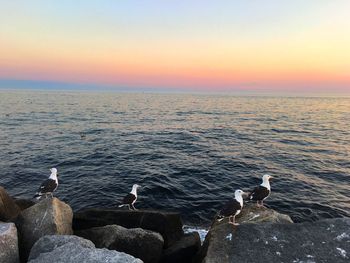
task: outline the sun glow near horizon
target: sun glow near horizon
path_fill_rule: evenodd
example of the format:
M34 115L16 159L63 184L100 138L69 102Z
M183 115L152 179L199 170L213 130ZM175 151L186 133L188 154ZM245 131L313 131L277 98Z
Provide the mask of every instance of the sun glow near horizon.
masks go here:
M294 1L290 4L271 1L234 1L204 1L199 4L195 1L131 1L127 2L101 1L88 1L72 3L68 1L35 1L26 3L21 1L2 2L0 35L1 41L0 79L28 79L130 86L178 87L211 90L232 90L236 89L271 90L296 89L316 92L320 90L335 91L350 91L350 20L347 13L350 8L350 2L342 0L328 1Z

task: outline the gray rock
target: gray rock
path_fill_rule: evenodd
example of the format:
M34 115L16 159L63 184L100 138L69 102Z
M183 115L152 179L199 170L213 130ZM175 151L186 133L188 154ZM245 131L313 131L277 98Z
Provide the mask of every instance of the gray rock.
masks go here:
M0 221L0 262L13 263L18 263L19 261L19 253L18 246L17 231L16 227L14 223L1 223Z
M179 263L177 262L186 263L191 263L194 257L197 253L201 245L201 241L198 232L190 232L192 233L185 234L181 239L165 250L164 250L161 262L164 263Z
M34 259L38 257L43 253L47 253L52 251L56 248L68 243L73 243L78 245L84 248L95 248L95 246L91 241L77 236L71 235L46 235L48 236L44 236L37 241L32 248L30 252L30 254L28 260L30 260Z
M57 236L47 236L43 237L36 242L30 254L28 263L70 263L74 262L95 263L109 262L110 263L142 263L142 261L124 253L105 249L96 249L92 242L72 235L69 236L59 235Z
M119 225L128 228L140 228L160 233L164 239L165 247L169 247L183 236L183 225L179 213L159 211L141 210L134 211L111 209L100 209L96 208L79 212L74 214L73 225L73 230L80 230L109 225Z
M56 198L47 198L32 206L22 211L18 217L16 223L20 236L20 250L21 258L23 261L27 259L30 251L35 242L45 235L66 235L73 234L72 227L72 221L73 213L71 207Z
M161 234L139 228L129 229L116 225L109 225L107 226L93 228L76 232L76 234L90 240L99 248L106 248L127 253L143 260L144 262L148 263L159 262L162 253L164 242Z
M259 208L255 204L251 203L245 203L243 208L240 214L236 217L236 222L242 224L252 224L275 223L284 223L289 224L293 223L292 219L287 215L281 214L276 211L275 210L263 207ZM227 236L226 232L231 230L233 226L228 223L228 217L219 222L214 220L211 227L199 252L196 256L195 261L200 263L204 257L209 253L210 255L211 247L214 246L215 248L216 236Z
M264 207L259 208L255 204L249 203L245 203L244 206L243 210L241 212L237 217L237 222L241 224L246 223L293 223L292 219L288 215L282 214L272 209L271 209Z
M19 207L15 204L14 200L10 197L4 188L0 186L0 221L8 221L17 217L20 212L20 211Z
M340 263L350 262L350 218L341 218L339 219L329 219L311 223L285 224L243 224L237 227L231 225L225 224L216 225L209 233L206 239L205 244L207 252L202 262L207 263L213 263L218 262L222 263L231 262L239 263L248 262L254 263L255 262L264 263L270 262L302 262L306 263L316 262L331 263L335 262Z

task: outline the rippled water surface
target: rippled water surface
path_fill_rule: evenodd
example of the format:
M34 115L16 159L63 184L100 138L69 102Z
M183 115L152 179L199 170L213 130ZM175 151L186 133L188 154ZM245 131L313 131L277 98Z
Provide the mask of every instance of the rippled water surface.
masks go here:
M350 99L332 98L281 98L156 94L83 93L67 92L20 92L0 91L0 183L14 196L30 198L42 181L47 178L51 167L58 167L60 183L56 195L67 202L75 209L96 206L111 207L129 191L133 182L143 185L136 207L175 210L181 212L186 223L204 225L208 223L225 200L231 198L235 189L248 190L260 183L260 176L267 172L275 177L272 183L272 194L266 203L270 207L291 215L294 220L301 221L350 215Z

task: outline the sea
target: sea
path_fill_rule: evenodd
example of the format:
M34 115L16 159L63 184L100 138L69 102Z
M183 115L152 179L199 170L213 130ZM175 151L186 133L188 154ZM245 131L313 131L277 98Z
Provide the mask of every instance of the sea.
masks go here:
M350 216L350 98L282 97L193 94L169 94L66 91L27 91L1 90L0 95L0 185L6 188L12 196L20 198L32 198L39 186L50 174L49 168L57 167L59 176L59 186L54 196L68 203L75 211L91 207L115 208L135 183L141 185L136 209L156 209L180 212L186 225L205 229L225 202L231 199L236 188L248 191L260 184L262 175L269 174L274 177L271 182L272 192L265 205L282 213L290 215L295 222L314 221L319 219Z

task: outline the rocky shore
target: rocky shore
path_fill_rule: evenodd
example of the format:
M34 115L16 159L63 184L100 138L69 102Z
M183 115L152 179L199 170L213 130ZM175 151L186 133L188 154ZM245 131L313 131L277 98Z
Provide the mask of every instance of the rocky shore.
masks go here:
M0 187L0 263L9 263L28 262L32 263L61 262L114 262L176 263L255 262L303 262L307 263L318 262L350 262L350 218L329 219L311 223L294 223L289 216L281 214L271 209L259 208L247 203L237 220L241 225L234 227L225 220L218 222L214 220L202 245L198 232L184 233L180 214L173 212L142 210L132 211L112 209L94 208L73 213L69 205L56 198L44 199L37 203L28 200L14 199L9 196L4 188Z

